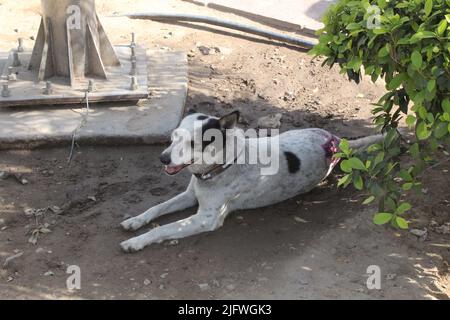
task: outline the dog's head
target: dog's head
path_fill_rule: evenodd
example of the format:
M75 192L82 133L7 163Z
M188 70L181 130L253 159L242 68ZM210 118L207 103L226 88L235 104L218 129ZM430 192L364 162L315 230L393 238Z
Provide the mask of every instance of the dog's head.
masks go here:
M170 175L175 175L187 167L194 173L202 173L224 159L226 141L226 131L234 129L239 119L239 112L237 111L231 113L220 118L190 111L182 121L179 127L172 132L171 139L171 144L160 156L160 160L165 166L165 172Z

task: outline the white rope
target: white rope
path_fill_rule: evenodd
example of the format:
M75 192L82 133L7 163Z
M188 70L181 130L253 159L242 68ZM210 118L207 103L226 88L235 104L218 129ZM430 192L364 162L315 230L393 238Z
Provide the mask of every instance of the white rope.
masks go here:
M89 91L88 89L85 93L86 111L82 116L79 126L73 131L72 136L71 148L68 160L69 165L71 163L76 142L76 137L78 133L78 131L86 125L88 121L89 111L90 113L89 100Z

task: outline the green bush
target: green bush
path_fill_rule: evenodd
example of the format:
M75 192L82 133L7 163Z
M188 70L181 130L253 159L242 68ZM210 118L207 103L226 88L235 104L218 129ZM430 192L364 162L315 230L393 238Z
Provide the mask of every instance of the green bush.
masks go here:
M339 181L339 185L347 186L352 183L358 189L368 191L369 197L364 201L365 205L378 200L379 212L374 218L376 225L391 222L394 226L407 229L409 224L401 215L411 208L410 204L403 201L405 192L412 189L421 190L420 177L427 165L433 162L433 156L439 147L449 143L450 128L450 0L365 0L361 1L341 0L330 8L324 18L325 27L318 32L320 43L311 50L312 55L325 57L324 65L339 65L342 73L347 74L349 79L359 83L362 78L362 72L370 77L373 82L380 78L385 80L387 92L373 107L374 123L387 133L383 143L371 146L365 154L355 155L345 140L341 145L341 169L347 174ZM418 142L408 146L408 152L414 164L406 167L398 159L402 153L401 138L396 129L401 118L405 118L407 125L415 130L416 137Z

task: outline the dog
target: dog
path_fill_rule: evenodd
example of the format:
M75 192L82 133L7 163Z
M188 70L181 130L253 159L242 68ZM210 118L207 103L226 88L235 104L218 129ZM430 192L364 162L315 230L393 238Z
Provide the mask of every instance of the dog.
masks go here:
M200 113L191 112L182 121L179 127L172 133L170 146L161 153L160 160L165 166L165 172L170 175L174 175L185 169L191 170L192 177L186 191L167 201L151 208L142 214L122 222L120 226L129 231L135 231L161 216L199 205L197 213L191 217L159 227L141 235L123 242L119 245L126 252L136 252L152 244L186 237L205 232L213 231L221 227L229 213L238 210L257 208L275 204L310 191L329 175L339 161L333 157L339 150L340 138L322 129L317 128L293 130L274 136L246 138L241 134L243 130L238 128L239 112L233 112L220 118ZM236 163L236 156L228 156L230 135L241 145L240 155L250 155L258 153L258 146L277 142L278 150L276 154L279 164L275 174L262 175L262 164ZM182 160L178 151L183 149L193 151L197 149L200 156L207 151L215 150L222 162L202 163L197 161L196 156ZM364 148L383 139L382 134L349 141L350 147L356 150ZM193 141L192 136L205 134L209 129L220 133L227 143L214 144L216 139Z

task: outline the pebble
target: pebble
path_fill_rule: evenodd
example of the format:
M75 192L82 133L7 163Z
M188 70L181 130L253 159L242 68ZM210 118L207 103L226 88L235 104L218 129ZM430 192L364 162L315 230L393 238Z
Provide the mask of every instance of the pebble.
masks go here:
M199 287L201 291L206 291L210 289L210 288L209 284L205 283L201 284L198 284Z
M143 283L144 283L145 286L147 286L151 284L151 281L149 279L145 279Z
M50 276L54 276L54 272L50 271L46 271L48 272L44 273L44 276L48 276L46 277Z
M435 227L435 231L440 234L449 234L450 232L450 226L445 224L444 224L440 226L436 228Z
M235 286L236 285L230 284L226 286L226 289L231 291L235 290Z
M425 227L423 230L419 229L412 229L411 228L410 233L418 237L422 237L426 235L427 234L427 230Z
M391 273L392 274L387 274L386 276L386 280L394 280L397 276L397 274Z
M309 222L299 217L295 216L294 219L296 222L301 223L307 223Z
M164 273L160 275L160 278L164 279L170 274L168 273Z

